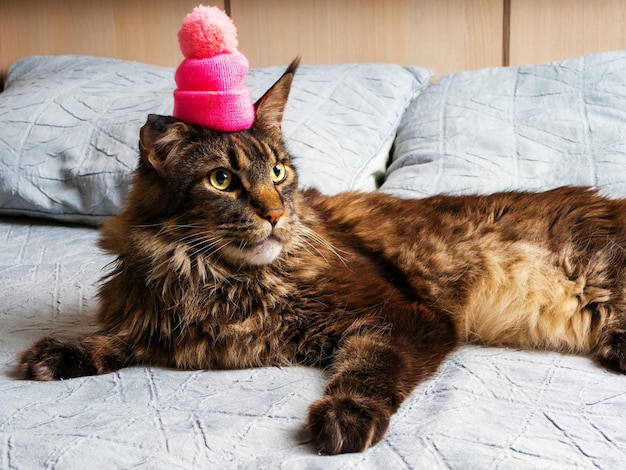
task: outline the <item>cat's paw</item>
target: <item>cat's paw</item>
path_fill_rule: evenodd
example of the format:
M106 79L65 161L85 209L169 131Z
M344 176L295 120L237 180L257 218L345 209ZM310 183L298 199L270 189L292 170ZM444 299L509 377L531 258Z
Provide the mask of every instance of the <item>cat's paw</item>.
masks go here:
M626 330L620 329L613 331L607 336L607 340L602 344L598 348L596 355L597 358L600 363L609 369L626 374Z
M331 395L323 398L312 404L309 410L308 421L308 429L312 442L321 453L330 454L361 452L380 441L383 437L389 425L390 412L374 400L369 398Z
M46 381L65 379L79 376L95 374L96 370L93 365L89 356L84 349L78 345L65 343L50 337L46 337L41 339L19 355L18 362L18 373L22 378Z

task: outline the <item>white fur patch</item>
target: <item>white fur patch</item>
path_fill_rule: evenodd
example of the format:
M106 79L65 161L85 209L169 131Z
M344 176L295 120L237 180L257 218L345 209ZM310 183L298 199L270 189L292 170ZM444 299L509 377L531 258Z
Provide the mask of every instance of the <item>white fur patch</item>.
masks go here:
M283 244L274 238L268 237L266 240L256 245L244 247L233 247L229 246L225 247L222 252L224 257L231 261L244 264L257 266L269 264L277 258L283 249Z

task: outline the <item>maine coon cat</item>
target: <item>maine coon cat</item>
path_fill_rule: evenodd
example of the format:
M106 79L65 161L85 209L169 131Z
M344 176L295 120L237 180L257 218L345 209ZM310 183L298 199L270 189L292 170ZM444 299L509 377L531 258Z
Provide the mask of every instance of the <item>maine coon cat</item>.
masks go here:
M296 66L295 61L256 105L256 122L250 130L222 133L162 116L150 115L140 134L140 160L123 213L107 221L102 230L100 246L118 258L99 291L98 331L69 341L45 337L20 355L19 366L23 378L51 380L110 372L139 363L186 369L240 368L300 364L329 368L330 377L323 396L309 407L308 428L313 445L327 454L361 451L383 439L392 415L414 387L433 375L448 353L464 341L592 355L607 368L626 373L626 200L606 200L587 188L562 188L542 193L503 193L490 196L438 196L420 200L406 200L379 193L346 193L330 197L298 189L297 176L283 142L280 125Z

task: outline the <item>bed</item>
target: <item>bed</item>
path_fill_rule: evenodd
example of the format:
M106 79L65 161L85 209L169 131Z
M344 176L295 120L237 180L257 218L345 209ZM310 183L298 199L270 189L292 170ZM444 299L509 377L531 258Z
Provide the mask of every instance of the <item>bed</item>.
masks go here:
M173 68L85 56L30 56L11 66L0 100L0 468L129 468L369 469L392 468L619 468L626 459L626 377L605 370L586 357L465 345L445 361L435 377L416 388L394 417L384 441L364 453L321 457L307 444L304 429L307 406L322 393L325 372L303 367L221 371L182 371L153 367L131 367L112 374L46 383L18 380L14 371L17 353L45 334L68 336L92 329L98 283L112 259L96 247L99 223L119 210L137 159L138 131L148 113L170 114L172 108ZM610 197L626 197L626 52L617 51L539 65L484 69L446 75L433 82L431 72L423 67L375 64L303 65L296 77L284 123L286 139L300 174L301 185L332 194L346 190L383 191L403 197L423 197L441 192L456 194L514 189L542 190L565 184L594 186ZM283 71L282 66L253 69L246 80L254 97L259 97Z

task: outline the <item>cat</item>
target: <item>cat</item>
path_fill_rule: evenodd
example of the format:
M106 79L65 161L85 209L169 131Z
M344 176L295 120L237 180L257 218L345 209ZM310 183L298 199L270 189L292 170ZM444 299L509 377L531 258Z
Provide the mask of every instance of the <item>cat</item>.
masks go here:
M325 454L363 451L383 439L394 412L416 386L435 374L442 361L459 345L467 342L591 355L609 369L626 373L626 200L606 200L591 189L566 187L540 193L508 192L485 196L439 196L412 200L379 193L346 192L332 197L301 189L280 128L297 63L293 62L279 80L255 103L256 119L252 129L224 134L166 116L150 115L140 132L140 158L123 211L102 226L100 246L117 258L99 289L98 332L71 340L44 337L20 355L18 367L24 379L51 380L106 373L139 363L184 369L227 369L301 364L329 369L329 379L322 397L309 407L307 427L312 445Z

